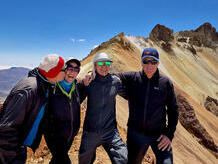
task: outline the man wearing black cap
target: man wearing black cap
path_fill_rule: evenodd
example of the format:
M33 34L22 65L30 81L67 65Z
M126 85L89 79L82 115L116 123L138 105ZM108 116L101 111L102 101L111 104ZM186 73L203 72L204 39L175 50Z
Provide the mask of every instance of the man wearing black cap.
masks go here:
M139 164L141 163L148 148L150 145L155 155L157 163L172 164L173 160L171 144L178 121L178 108L172 82L166 77L160 74L158 69L159 59L159 55L156 49L150 48L146 48L143 52L141 57L142 65L142 71L137 72L133 72L121 73L119 75L121 81L126 90L128 98L129 109L128 130L127 136L128 158L128 164Z
M73 58L69 58L66 63L65 76L63 81L57 83L58 85L55 93L50 95L49 103L48 108L46 115L47 124L47 128L45 132L45 139L49 149L51 151L52 157L50 164L70 164L71 162L68 153L72 143L79 130L80 124L80 101L79 92L80 88L77 82L76 78L80 70L80 61Z

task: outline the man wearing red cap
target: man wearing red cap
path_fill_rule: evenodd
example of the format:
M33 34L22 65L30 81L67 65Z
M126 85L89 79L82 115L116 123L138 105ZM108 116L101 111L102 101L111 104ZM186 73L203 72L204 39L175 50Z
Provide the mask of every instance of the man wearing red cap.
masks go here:
M45 107L47 103L49 92L52 88L52 84L54 84L58 81L63 80L65 74L64 71L65 64L63 59L59 56L55 54L51 54L46 56L42 61L38 67L33 70L29 72L29 77L25 78L16 84L6 99L3 105L3 109L0 118L0 163L4 163L21 164L25 163L27 154L26 146L32 148L34 152L39 145L41 138L41 128L40 124L44 114Z

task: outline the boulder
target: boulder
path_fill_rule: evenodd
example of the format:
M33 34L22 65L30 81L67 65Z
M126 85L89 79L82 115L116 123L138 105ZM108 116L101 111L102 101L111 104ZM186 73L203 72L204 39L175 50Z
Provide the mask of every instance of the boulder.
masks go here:
M206 109L215 115L218 116L218 100L215 99L209 96L208 96L205 101L204 106Z
M160 40L167 42L172 41L174 39L173 30L170 29L162 25L158 24L153 28L153 29L149 35L149 38L154 41L162 41Z
M180 122L186 130L192 134L200 140L197 141L208 149L212 151L216 154L218 153L218 148L213 139L206 130L200 123L195 114L194 108L189 104L185 97L180 94L177 93L177 99L179 110L179 120Z

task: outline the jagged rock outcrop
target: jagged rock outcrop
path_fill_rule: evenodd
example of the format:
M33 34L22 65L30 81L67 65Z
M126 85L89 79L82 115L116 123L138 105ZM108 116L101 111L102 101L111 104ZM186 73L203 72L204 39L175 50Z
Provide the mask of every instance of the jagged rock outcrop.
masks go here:
M200 27L195 30L195 32L196 32L200 35L204 36L204 37L212 40L213 41L217 42L218 40L218 33L217 33L215 28L209 23L204 23L204 24L200 26Z
M195 112L193 108L188 102L185 97L184 97L180 94L177 93L177 98L179 110L179 120L183 127L192 134L200 140L198 142L207 148L212 151L217 155L218 151L218 148L213 139L206 130L200 123L198 119L196 117Z
M158 24L152 29L152 30L150 34L149 33L149 38L154 41L156 42L160 42L161 40L161 46L166 52L170 52L172 50L171 47L170 41L172 41L174 39L173 30L170 29L162 25Z
M150 34L149 33L149 38L154 41L162 41L160 40L167 42L172 41L174 39L173 30L170 29L162 25L158 24L152 29L152 30Z
M218 100L215 99L209 96L208 96L205 101L204 105L207 110L211 112L215 115L218 116Z
M187 42L192 45L198 46L199 47L203 46L211 48L217 47L218 41L218 33L217 33L215 28L209 23L205 23L195 30L187 31L181 31L178 36L177 41L183 42Z
M162 42L161 45L162 49L163 49L167 52L168 52L172 51L171 46L172 45L168 42Z

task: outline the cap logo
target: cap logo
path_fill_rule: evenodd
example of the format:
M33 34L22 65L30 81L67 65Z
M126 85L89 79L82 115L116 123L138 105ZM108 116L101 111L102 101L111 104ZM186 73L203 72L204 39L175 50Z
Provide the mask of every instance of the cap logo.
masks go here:
M145 54L149 54L150 52L151 51L146 51Z

